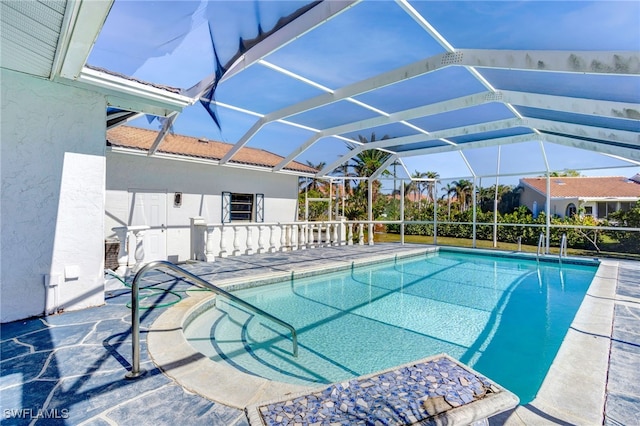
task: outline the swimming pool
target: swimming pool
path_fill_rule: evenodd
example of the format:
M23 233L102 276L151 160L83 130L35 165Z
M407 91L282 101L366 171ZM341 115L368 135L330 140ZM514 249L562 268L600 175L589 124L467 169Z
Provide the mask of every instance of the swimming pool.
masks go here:
M213 360L231 365L241 371L278 381L308 384L334 382L380 370L445 351L516 393L524 404L533 399L595 274L596 265L565 264L561 266L553 263L454 252L442 251L436 253L328 274L237 291L234 294L293 325L298 331L300 353L298 359L291 356L291 344L287 330L218 298L217 309L210 309L193 319L184 331L190 344Z

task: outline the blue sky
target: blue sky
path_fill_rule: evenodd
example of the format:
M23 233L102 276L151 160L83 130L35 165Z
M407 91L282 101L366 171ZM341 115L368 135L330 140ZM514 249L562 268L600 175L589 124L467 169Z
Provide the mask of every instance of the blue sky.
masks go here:
M236 51L241 38L249 39L257 35L257 21L265 32L274 26L278 17L292 12L305 2L199 1L146 1L116 0L109 17L89 59L89 63L152 82L187 88L214 71L212 44L224 64ZM551 50L640 50L640 1L506 1L502 2L418 1L410 3L456 48ZM268 63L288 70L331 90L443 52L443 48L396 4L389 1L365 1L265 58ZM220 84L216 96L217 101L265 114L323 93L319 88L292 79L264 65L258 64ZM452 67L361 95L356 99L389 113L487 90L464 69ZM219 130L201 105L194 105L183 112L174 125L175 132L234 143L254 124L256 116L220 106L216 108L223 127ZM575 87L561 81L564 76L554 73L536 73L533 79L525 73L508 76L498 70L481 70L497 88L519 90L519 85L537 88L554 86L572 96L592 97L616 95L598 93L599 78L577 80ZM313 135L312 131L272 122L249 142L249 146L265 149L285 156ZM302 113L289 119L317 129L329 128L346 121L363 119L378 115L353 103L343 101L321 108L320 114ZM469 171L458 153L404 159L410 171L436 170L444 177L469 176ZM474 110L411 121L427 131L470 124L481 116L502 118L505 113L493 104ZM597 166L611 167L622 163L592 153L550 145L547 149L553 156L552 166L572 169ZM503 148L502 173L537 171L542 161L537 144L534 152L531 143ZM330 162L347 151L345 143L337 138L325 138L298 157L299 161ZM478 173L494 173L496 148L468 152L467 159ZM625 102L639 102L640 84L636 79L616 85ZM407 126L394 125L376 129L365 129L361 133L368 137L374 130L379 138L387 132L394 138L415 132ZM130 124L157 129L160 124L142 119ZM640 172L640 168L619 169L615 174L630 175ZM352 132L346 137L355 137L358 132Z

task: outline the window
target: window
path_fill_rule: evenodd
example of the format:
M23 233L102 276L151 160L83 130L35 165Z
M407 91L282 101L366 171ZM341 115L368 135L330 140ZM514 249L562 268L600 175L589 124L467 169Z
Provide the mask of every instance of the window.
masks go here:
M227 223L237 221L249 221L264 222L264 198L263 194L244 194L238 193L222 192L222 222Z
M593 206L585 206L584 209L584 214L587 216L593 216Z
M575 215L577 211L575 204L571 203L567 206L566 211L566 217L571 217Z

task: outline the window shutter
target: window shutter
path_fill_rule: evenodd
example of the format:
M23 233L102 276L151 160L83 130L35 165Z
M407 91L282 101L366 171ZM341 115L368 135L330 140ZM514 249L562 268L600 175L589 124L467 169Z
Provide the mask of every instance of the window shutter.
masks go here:
M264 194L258 194L260 193L256 194L256 222L264 222Z
M222 192L222 212L221 216L222 220L222 223L227 223L231 222L231 193L229 192Z

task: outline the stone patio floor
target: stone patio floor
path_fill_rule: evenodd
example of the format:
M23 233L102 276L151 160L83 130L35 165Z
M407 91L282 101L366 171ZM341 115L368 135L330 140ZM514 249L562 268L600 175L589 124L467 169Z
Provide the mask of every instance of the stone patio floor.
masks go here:
M185 390L154 366L146 350L146 330L166 308L152 308L141 311L141 366L148 371L142 379L127 380L123 377L131 367L130 311L126 305L130 300L130 292L115 285L113 280L108 280L105 305L78 311L2 324L0 328L0 406L2 410L1 424L80 424L87 425L208 424L230 426L248 424L244 411L214 402ZM618 272L612 333L610 339L610 351L604 422L608 425L628 425L637 423L637 414L640 410L640 288L640 268L638 262L616 261ZM253 276L257 273L272 273L298 266L324 267L336 262L417 249L415 245L402 245L390 243L373 246L348 246L217 259L211 264L197 263L185 265L188 270L214 282ZM162 272L152 272L142 285L155 285L173 291L142 300L142 305L170 303L193 287ZM549 424L566 423L549 415ZM491 424L501 424L501 419L492 419Z

